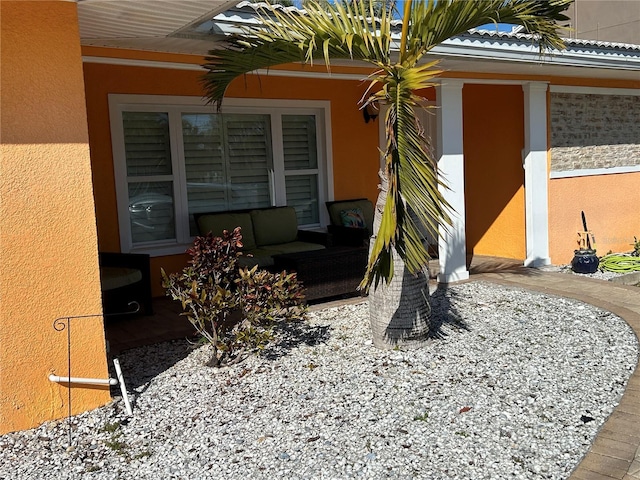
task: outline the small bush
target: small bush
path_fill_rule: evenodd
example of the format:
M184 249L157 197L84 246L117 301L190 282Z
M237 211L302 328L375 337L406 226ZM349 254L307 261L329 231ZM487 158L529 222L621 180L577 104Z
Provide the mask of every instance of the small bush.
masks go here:
M633 256L640 257L640 240L638 240L638 238L634 236L634 243L632 244L633 248L633 250L631 254Z
M200 336L213 347L213 355L208 364L217 367L242 361L249 351L263 348L273 340L271 330L275 322L304 319L306 312L303 287L294 273L272 273L265 270L240 268L236 260L241 254L241 230L238 226L231 234L225 230L220 238L210 234L196 238L193 246L187 252L191 258L187 267L181 272L168 275L162 270L163 282L167 296L182 303L183 313L192 324Z

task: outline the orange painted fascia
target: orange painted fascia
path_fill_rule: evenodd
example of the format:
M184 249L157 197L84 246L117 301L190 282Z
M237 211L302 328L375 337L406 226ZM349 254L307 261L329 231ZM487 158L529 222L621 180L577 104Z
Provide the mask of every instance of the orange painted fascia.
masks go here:
M550 82L553 85L563 85L576 86L591 87L614 88L636 89L640 89L640 80L635 81L633 80L623 80L588 78L558 77L551 77Z
M625 80L586 78L581 77L515 74L444 70L440 77L447 78L522 82L526 81L545 82L556 85L567 85L591 87L620 88L640 88L640 80ZM82 46L82 56L121 59L154 61L172 63L182 63L194 65L201 65L205 61L203 56L162 52L154 52L141 50L90 46ZM328 69L321 60L311 65L307 64L293 63L271 67L271 70L298 72L312 72L326 75ZM330 73L363 75L363 79L375 69L364 65L352 66L331 64Z
M164 52L155 52L139 50L89 46L82 46L82 55L85 57L93 57L109 59L117 59L149 61L172 63L182 63L197 66L205 63L205 57L198 55L181 54ZM317 61L312 65L308 64L292 63L271 67L270 70L297 72L310 72L322 74L332 73L341 74L349 74L362 75L364 78L373 71L373 67L363 66L359 66L337 65L331 64L329 70L322 61Z
M197 55L183 54L163 52L157 52L141 50L90 46L81 46L82 57L95 57L121 59L134 60L153 61L173 63L181 63L199 65L204 62L204 57Z
M591 87L616 88L640 88L640 80L636 81L632 80L623 80L592 78L556 76L534 75L510 74L504 74L445 71L441 76L445 78L486 80L488 81L492 80L518 82L545 82L554 85L565 85Z

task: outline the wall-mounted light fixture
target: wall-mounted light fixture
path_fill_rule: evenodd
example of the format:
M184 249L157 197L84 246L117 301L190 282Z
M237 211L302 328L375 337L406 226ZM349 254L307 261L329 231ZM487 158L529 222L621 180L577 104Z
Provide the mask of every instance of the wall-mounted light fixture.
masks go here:
M366 104L362 110L365 123L369 123L370 119L372 121L378 117L380 112L378 102L371 102Z

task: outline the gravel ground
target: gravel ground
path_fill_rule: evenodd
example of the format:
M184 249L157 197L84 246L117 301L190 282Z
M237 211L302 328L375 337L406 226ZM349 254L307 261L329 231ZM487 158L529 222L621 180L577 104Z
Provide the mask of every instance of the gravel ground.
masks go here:
M575 275L598 279L603 280L610 280L617 277L622 276L632 272L616 272L596 270L596 272L588 274L576 273L573 271L571 265L552 265L540 267L541 270L545 271L565 273ZM627 255L632 252L626 252L624 253L619 253L616 255Z
M217 371L203 365L209 354L206 346L191 351L183 340L122 352L120 359L133 401L134 415L127 419L120 399L105 407L71 418L72 446L68 447L67 420L47 423L36 429L0 436L0 478L5 479L352 479L565 479L584 455L598 430L618 402L638 359L638 341L629 326L617 316L575 301L472 281L436 292L433 297L435 327L429 345L424 349L380 351L372 346L368 330L368 308L366 303L321 310L311 314L309 323L291 325L279 333L280 344L239 365Z

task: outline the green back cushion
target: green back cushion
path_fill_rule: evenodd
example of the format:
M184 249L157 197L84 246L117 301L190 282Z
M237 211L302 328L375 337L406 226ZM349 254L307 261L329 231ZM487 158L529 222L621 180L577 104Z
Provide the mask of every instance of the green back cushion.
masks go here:
M256 240L254 236L252 221L251 217L249 213L220 213L218 214L211 214L203 215L198 218L198 226L200 234L204 235L211 231L216 236L221 236L224 229L231 232L237 227L241 227L243 250L251 250L256 248Z
M336 202L328 206L329 213L331 224L339 226L344 224L341 214L342 211L354 210L359 209L362 213L365 225L370 231L373 227L374 208L372 202L367 199L362 199L360 200L349 200Z
M256 243L261 246L285 243L295 241L297 237L297 219L294 207L278 207L261 210L252 210L250 213L254 228Z

